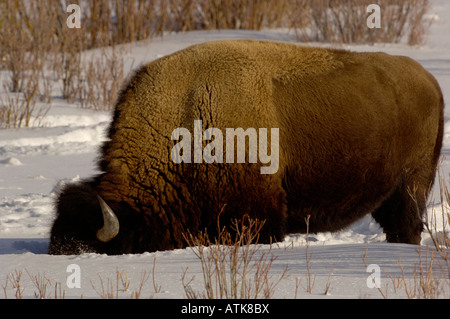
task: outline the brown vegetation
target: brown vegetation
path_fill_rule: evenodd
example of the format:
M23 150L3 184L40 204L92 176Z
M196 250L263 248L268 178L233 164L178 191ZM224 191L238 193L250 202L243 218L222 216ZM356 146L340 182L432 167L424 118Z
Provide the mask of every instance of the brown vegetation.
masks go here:
M231 231L217 225L219 235L214 239L210 239L206 231L194 236L190 233L185 234L185 239L194 253L200 260L203 274L204 292L197 291L191 287L191 280L186 282L187 267L182 278L182 282L187 299L205 298L212 299L220 298L233 299L244 299L271 298L277 285L286 275L288 270L287 266L278 278L273 278L270 274L271 267L276 258L270 249L266 251L259 251L263 246L257 245L261 229L265 223L257 219L253 219L246 215L240 220L235 219Z

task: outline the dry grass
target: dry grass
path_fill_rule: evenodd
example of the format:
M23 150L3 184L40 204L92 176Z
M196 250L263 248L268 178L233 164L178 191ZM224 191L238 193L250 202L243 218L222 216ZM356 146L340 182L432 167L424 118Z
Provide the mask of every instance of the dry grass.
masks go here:
M143 270L138 282L134 284L125 271L117 269L114 277L98 275L97 280L90 280L91 286L93 290L101 299L110 299L129 298L133 299L152 298L157 294L161 292L161 288L156 279L156 256L153 263L152 271L150 272ZM25 271L33 287L33 297L36 299L66 299L66 290L62 288L61 282L49 279L45 273L38 272L37 274L33 274L26 270ZM24 299L24 294L25 286L29 287L31 285L24 283L23 272L16 269L13 273L7 274L5 282L2 286L5 299ZM143 296L144 288L151 275L152 277L153 293L148 296ZM84 298L82 294L80 297Z
M157 283L155 274L156 270L156 257L154 257L152 272L148 272L144 269L141 273L140 279L136 286L132 290L131 280L128 276L125 271L117 269L115 278L107 277L105 280L99 273L97 282L90 280L91 286L100 298L105 299L115 299L124 298L127 296L132 299L139 299L143 298L143 289L151 275L152 277L154 293L146 298L153 298L155 294L161 293L161 286Z
M5 298L6 300L8 297L8 287L10 283L13 289L15 293L15 299L22 299L22 296L24 288L23 288L21 280L22 279L23 271L18 271L16 268L15 272L7 275L5 283L2 287L4 292Z
M450 208L448 205L450 199L449 184L449 180L442 174L441 165L439 163L437 175L440 193L440 209L436 210L430 201L427 206L432 208L427 210L424 219L425 228L431 239L433 246L418 246L416 249L418 260L414 265L412 276L407 276L400 255L397 263L401 271L401 276L393 276L383 271L386 276L391 280L391 284L385 283L385 286L377 288L383 298L388 298L388 292L393 290L394 294L403 293L408 299L433 299L442 298L446 299L450 298L450 263L449 259L450 239L450 232L448 229L450 221ZM367 266L366 258L367 250L362 256L364 264ZM414 198L415 191L410 194Z
M301 4L305 9L298 13L301 18L297 17L294 21L303 20L307 21L305 26L298 27L294 24L298 38L303 41L310 40L320 42L343 43L373 43L378 42L397 43L406 38L409 45L422 45L431 22L425 18L430 5L428 0L381 0L376 2L380 6L381 28L368 28L366 21L370 15L367 11L367 7L375 2L371 0L349 0L345 1L333 0L300 0Z
M390 279L390 282L384 282L383 286L377 287L378 291L383 298L392 298L389 293L394 293L393 299L399 295L403 295L410 299L446 299L450 298L450 292L449 288L450 282L448 263L445 259L438 257L441 255L436 251L427 246L416 248L418 260L415 264L411 275L407 275L401 260L400 255L397 262L402 275L393 276L383 270L384 275ZM367 249L361 257L367 269L368 265L366 261Z
M204 291L195 291L191 285L192 279L186 283L187 267L182 278L182 282L187 299L205 298L212 299L218 298L235 299L271 298L277 285L287 274L287 266L279 277L274 279L270 274L271 267L276 258L270 249L266 251L260 251L261 246L257 244L260 232L265 222L249 218L246 214L241 220L234 220L231 233L224 227L217 226L218 230L218 236L211 240L206 232L200 232L196 237L187 232L185 239L192 250L201 262L204 287Z
M425 217L425 227L432 240L437 251L443 254L447 253L446 259L448 260L448 249L450 249L450 208L449 204L450 200L450 193L448 181L442 172L440 163L437 173L439 186L440 210L435 210L433 205L429 201L428 206L433 207L430 214L426 211L427 215Z
M310 215L306 215L308 216L305 219L306 227L307 225L306 238L305 256L306 266L305 276L306 280L306 291L310 294L312 294L312 290L314 286L316 277L312 273L311 260L313 253L309 251L310 246L309 237L309 225Z
M450 260L449 256L450 244L450 205L449 207L450 199L449 180L443 175L440 164L437 170L440 194L440 211L435 209L431 209L431 216L425 215L425 227L431 237L435 250L440 257L439 264L441 270L447 280L447 284L450 285ZM450 179L450 176L446 177ZM428 257L428 250L427 255Z
M54 299L65 299L65 290L63 290L60 282L56 281L52 282L51 280L46 277L45 273L41 274L40 272L35 275L26 270L26 272L31 282L35 288L33 294L35 299L51 299L53 294ZM5 299L9 299L8 292L9 290L13 290L15 299L22 299L25 288L22 282L23 271L18 271L17 268L14 272L7 275L5 283L2 285L4 293ZM54 290L52 291L52 286L54 286Z
M37 290L35 291L34 296L37 299L48 299L50 296L50 292L46 289L51 286L51 282L46 276L44 272L44 274L38 273L37 275L33 275L28 272L28 270L27 269L27 273Z

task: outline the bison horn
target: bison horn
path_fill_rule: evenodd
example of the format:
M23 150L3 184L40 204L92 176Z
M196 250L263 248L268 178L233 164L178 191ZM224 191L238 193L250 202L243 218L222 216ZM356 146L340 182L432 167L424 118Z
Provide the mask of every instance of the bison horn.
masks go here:
M105 243L111 240L116 237L119 231L119 222L116 216L113 211L100 196L97 195L101 207L103 218L104 224L102 228L97 231L96 235L98 240Z

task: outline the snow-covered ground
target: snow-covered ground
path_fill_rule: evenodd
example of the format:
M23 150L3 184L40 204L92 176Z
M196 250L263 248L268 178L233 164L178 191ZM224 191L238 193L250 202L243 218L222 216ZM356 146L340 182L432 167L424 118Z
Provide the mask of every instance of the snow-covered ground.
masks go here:
M186 298L181 279L185 271L187 282L193 277L192 288L203 291L201 264L191 249L118 256L87 254L76 256L51 256L46 253L52 219L55 190L63 183L73 182L96 173L97 150L104 138L104 133L111 118L110 113L86 110L55 97L42 127L0 130L0 283L3 287L0 298L15 298L14 278L22 271L20 283L23 298L33 298L38 290L31 280L39 274L50 280L47 295L54 297L55 284L59 283L65 298L99 298L99 293L112 282L115 297L118 272L122 274L121 278L131 283L128 291L121 282L117 293L120 298L129 298L139 287L143 271L151 275L142 288L141 298ZM407 287L411 288L420 276L419 269L424 269L431 259L432 246L430 236L424 231L421 247L401 244L387 244L379 226L368 216L345 230L333 234L327 233L311 235L309 249L305 244L305 235L290 236L277 246L260 246L260 252L269 252L277 256L270 273L274 282L288 266L287 274L277 286L273 298L380 298L386 296L390 298L408 297L398 283L398 278L405 276ZM450 101L450 2L446 0L434 0L430 14L435 20L426 44L420 47L411 47L400 44L343 46L354 51L382 51L393 54L410 56L418 61L436 77L440 84L446 101ZM251 38L281 41L295 41L295 37L280 31L269 30L261 32L249 31L206 31L175 34L133 44L125 57L135 67L140 64L179 50L192 44L210 40ZM380 266L380 289L372 288L367 283L368 273L362 255L367 263ZM443 156L450 154L450 110L446 109ZM434 257L434 278L448 277L448 266L438 262L438 257ZM450 298L449 281L440 281L438 297ZM428 212L440 210L438 186L435 182L432 204ZM450 160L444 156L441 167L442 174L448 178L450 170ZM308 278L315 278L312 293L307 292ZM152 272L155 260L154 279L160 290L155 291ZM72 287L78 274L81 288ZM70 268L74 264L80 268ZM328 285L328 294L324 295Z

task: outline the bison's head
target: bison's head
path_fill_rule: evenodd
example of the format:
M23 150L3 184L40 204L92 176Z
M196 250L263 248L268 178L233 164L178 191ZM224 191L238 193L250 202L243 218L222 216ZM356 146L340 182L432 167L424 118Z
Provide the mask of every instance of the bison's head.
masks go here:
M86 182L67 186L59 194L56 206L57 215L52 228L49 249L49 254L77 254L89 252L112 254L137 253L145 251L149 247L142 247L143 243L147 243L151 240L146 237L149 233L146 227L146 223L142 215L134 211L127 205L123 203L112 203L108 205L97 193L91 183Z

